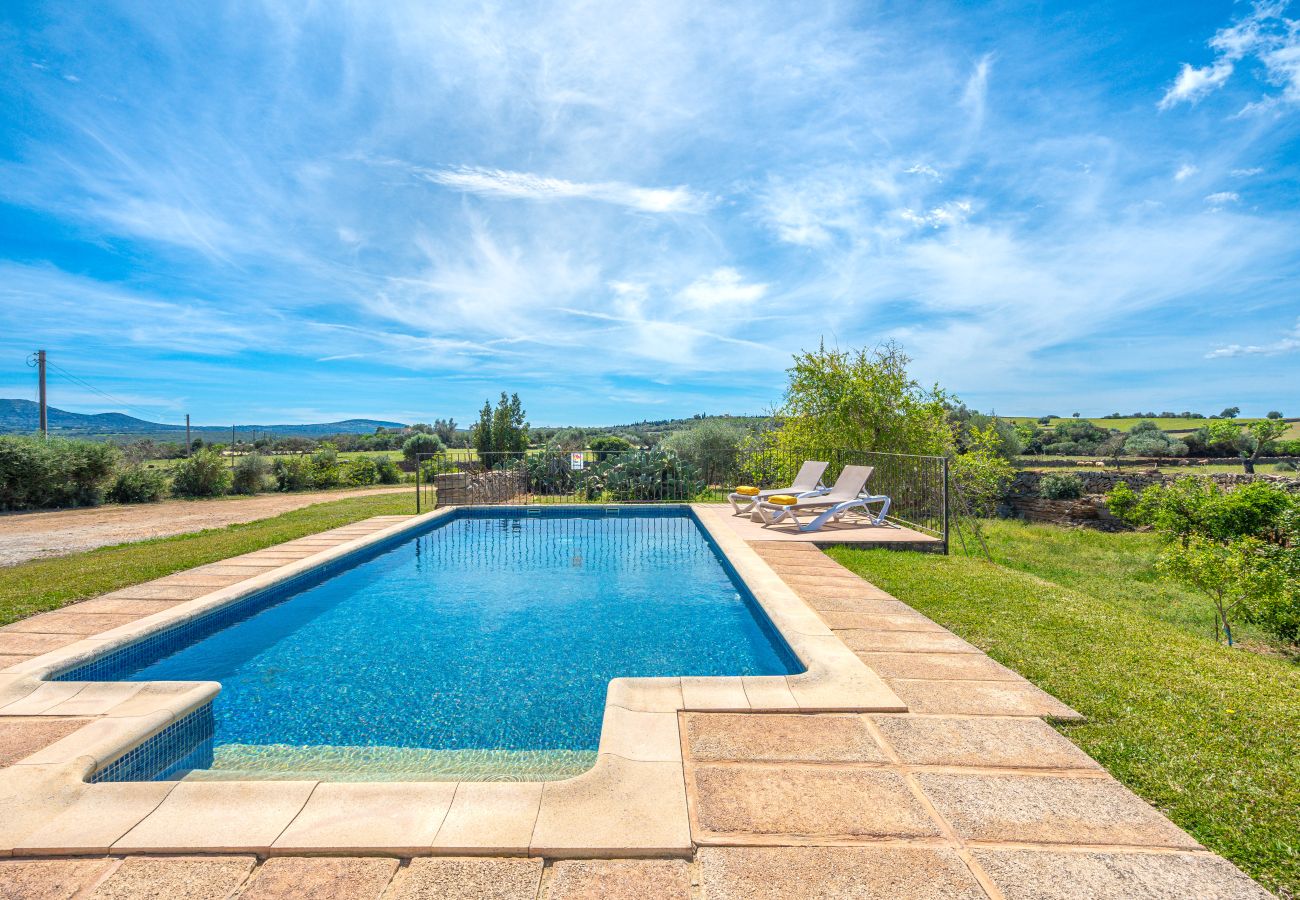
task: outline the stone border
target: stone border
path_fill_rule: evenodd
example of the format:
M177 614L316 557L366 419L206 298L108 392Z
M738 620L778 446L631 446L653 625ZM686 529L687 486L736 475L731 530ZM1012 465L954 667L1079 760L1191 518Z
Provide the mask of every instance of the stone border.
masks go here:
M901 700L743 540L705 508L691 506L694 518L722 553L807 670L795 676L616 678L609 685L596 766L575 778L549 782L352 782L230 781L85 783L88 776L218 695L217 682L61 682L44 680L162 629L175 626L454 513L452 506L404 521L0 671L0 716L38 716L77 698L78 714L98 716L72 734L0 772L0 805L17 812L0 826L0 856L122 853L251 852L265 855L340 852L396 856L445 854L542 855L549 857L690 856L692 852L678 714L684 711L907 711Z

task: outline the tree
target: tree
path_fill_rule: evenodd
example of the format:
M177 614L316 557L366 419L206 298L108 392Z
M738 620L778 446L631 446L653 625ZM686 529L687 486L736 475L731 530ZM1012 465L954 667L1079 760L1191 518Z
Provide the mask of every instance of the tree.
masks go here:
M435 435L420 432L412 435L402 444L402 452L406 461L412 463L417 462L419 456L440 453L445 449L442 441Z
M995 512L997 501L1005 491L1015 474L1014 468L1000 452L1001 439L994 424L990 424L984 427L972 429L969 444L964 452L952 457L950 464L950 472L969 511L976 515L990 516Z
M1266 413L1266 419L1283 419L1283 414L1279 411L1274 410Z
M1226 408L1220 413L1220 419L1235 419L1240 413L1240 408L1235 406Z
M1262 419L1240 427L1234 422L1222 420L1212 423L1208 428L1211 441L1227 443L1236 449L1242 460L1244 473L1253 474L1256 460L1267 451L1272 444L1288 430L1288 423L1280 419Z
M1186 444L1163 431L1152 421L1144 420L1133 427L1124 441L1123 448L1126 453L1135 456L1179 456L1186 455L1188 448Z
M409 426L409 430L411 433L424 434L433 434L433 427L426 423L415 423Z
M797 353L788 372L789 381L781 411L780 444L801 451L851 449L944 456L952 447L952 435L947 423L946 396L937 386L926 389L908 375L907 369L910 359L897 344L891 342L871 350L843 351L820 346L816 351Z
M1172 545L1159 564L1162 571L1183 579L1210 597L1214 603L1216 612L1215 635L1217 640L1225 637L1229 646L1233 646L1232 620L1240 615L1248 619L1252 618L1252 607L1265 597L1273 597L1284 589L1283 572L1269 560L1262 542L1250 537L1224 543L1197 536L1184 545Z
M491 403L485 399L484 406L480 411L478 423L471 430L471 438L479 458L490 466L493 447L493 438L492 433L493 417Z
M441 419L436 419L433 425L433 432L442 442L445 446L452 446L455 442L456 437L457 425L454 419L443 420Z
M481 460L490 468L506 460L524 457L528 446L528 426L518 393L509 396L503 391L494 410L489 401L485 401L479 420L472 430L472 438Z

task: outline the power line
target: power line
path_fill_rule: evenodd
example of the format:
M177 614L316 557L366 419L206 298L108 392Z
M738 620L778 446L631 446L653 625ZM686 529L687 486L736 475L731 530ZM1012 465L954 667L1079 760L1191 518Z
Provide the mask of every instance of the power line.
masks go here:
M58 365L47 360L47 366L51 369L56 370L68 379L82 387L112 402L125 409L136 413L148 418L156 417L161 412L161 408L156 408L151 412L140 409L100 389Z

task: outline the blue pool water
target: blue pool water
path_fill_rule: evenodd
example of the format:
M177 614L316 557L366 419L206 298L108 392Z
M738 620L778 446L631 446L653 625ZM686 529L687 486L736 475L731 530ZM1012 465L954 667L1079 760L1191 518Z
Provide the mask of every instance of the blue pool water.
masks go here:
M187 628L149 650L106 664L119 670L79 676L123 680L216 680L224 686L214 705L215 745L371 748L518 751L594 751L598 743L607 683L619 676L700 676L789 674L801 667L686 509L675 510L623 509L619 515L488 510L462 511L439 526L366 555L344 569L249 603L225 621Z

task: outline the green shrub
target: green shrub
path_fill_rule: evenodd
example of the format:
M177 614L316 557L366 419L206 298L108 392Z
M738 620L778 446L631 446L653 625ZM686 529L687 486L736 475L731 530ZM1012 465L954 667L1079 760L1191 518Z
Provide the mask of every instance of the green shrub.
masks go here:
M604 462L611 454L625 452L632 449L632 444L624 438L616 436L603 436L592 439L589 443L589 448L595 452L597 462Z
M342 473L337 450L333 444L324 443L311 455L312 473L312 486L318 488L327 488L334 487L340 484L342 480Z
M172 492L179 497L197 498L222 496L230 492L232 476L229 468L219 453L211 449L201 449L189 458L180 461L173 466Z
M159 470L136 465L125 468L119 472L106 498L115 503L142 503L157 502L166 494L168 485L165 473Z
M94 505L100 503L120 457L116 448L106 443L58 438L0 437L0 509L48 508L65 506Z
M277 490L287 492L307 490L314 486L315 469L312 460L306 457L298 456L276 458L272 466L272 475L276 482Z
M576 476L573 490L582 499L621 502L650 501L689 501L706 486L696 467L671 450L653 450L624 453L581 473L571 473Z
M379 481L378 467L374 461L367 457L355 457L343 463L341 470L341 478L344 484L355 486L365 486L374 484Z
M1129 524L1141 524L1133 520L1133 514L1140 500L1139 494L1133 491L1126 482L1120 481L1105 496L1105 502L1110 512L1120 520Z
M713 420L705 420L688 429L672 433L660 445L661 449L675 452L684 461L702 471L705 481L710 484L733 481L738 452L747 435L744 429L724 422Z
M252 453L241 457L236 464L232 482L232 492L236 494L253 495L266 489L269 467L264 457L256 453Z
M1282 472L1294 472L1300 469L1295 460L1282 460L1274 466L1275 471Z
M425 455L443 452L445 448L444 444L436 435L428 434L414 434L403 443L402 448L403 455L406 460L413 463L419 455Z
M402 473L395 462L389 456L381 456L374 459L374 463L376 467L377 479L379 483L388 485L402 483Z
M1078 499L1083 496L1084 491L1083 482L1078 475L1070 473L1050 473L1041 477L1039 485L1039 492L1042 497L1053 500L1065 500Z

